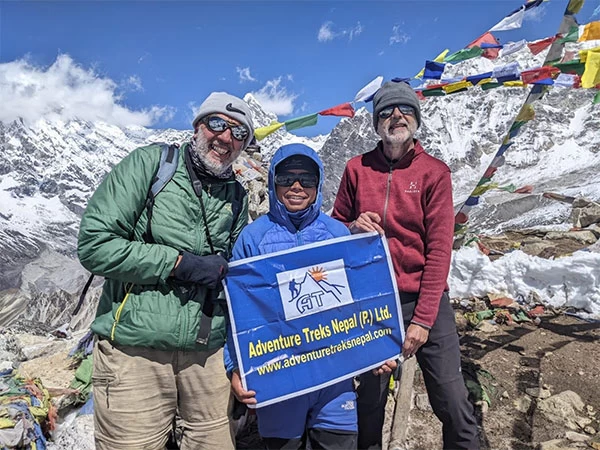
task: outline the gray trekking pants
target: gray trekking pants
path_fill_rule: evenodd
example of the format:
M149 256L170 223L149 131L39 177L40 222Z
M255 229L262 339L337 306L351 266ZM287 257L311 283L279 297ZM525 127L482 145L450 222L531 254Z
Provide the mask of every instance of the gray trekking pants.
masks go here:
M430 403L435 414L443 424L443 449L479 449L477 425L461 371L460 350L454 315L447 293L443 293L437 318L430 332L428 341L417 351L416 357L422 372ZM382 441L382 430L389 385L389 375L376 376L371 371L360 375L360 385L357 390L358 422L359 426L358 449L366 449L372 446L381 447ZM400 293L405 330L407 328L413 315L418 294L412 293Z

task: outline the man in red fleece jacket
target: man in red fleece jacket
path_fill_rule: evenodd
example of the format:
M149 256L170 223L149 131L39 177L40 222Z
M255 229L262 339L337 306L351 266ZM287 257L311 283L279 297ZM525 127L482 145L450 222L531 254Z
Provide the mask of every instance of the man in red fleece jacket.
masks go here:
M386 82L375 95L373 101L373 116L374 126L381 140L373 151L353 158L348 162L342 177L332 216L346 224L352 233L377 231L387 237L400 296L406 333L402 352L405 358L416 356L422 372L433 411L443 424L444 449L478 449L477 425L461 373L460 351L453 310L450 306L446 282L450 267L454 221L451 178L449 168L441 161L429 155L414 136L421 122L419 101L414 91L407 83ZM361 375L358 391L359 448L380 446L389 375L385 373L378 375L370 372Z

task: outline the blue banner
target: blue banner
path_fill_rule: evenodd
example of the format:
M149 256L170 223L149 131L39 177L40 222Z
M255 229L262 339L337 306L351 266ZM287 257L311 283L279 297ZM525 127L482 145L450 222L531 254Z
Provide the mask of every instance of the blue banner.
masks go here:
M257 407L261 407L322 388L379 366L385 361L399 356L404 338L404 333L399 298L391 260L386 240L376 233L368 233L329 240L284 251L237 261L230 264L225 289L239 369L245 389L256 391Z

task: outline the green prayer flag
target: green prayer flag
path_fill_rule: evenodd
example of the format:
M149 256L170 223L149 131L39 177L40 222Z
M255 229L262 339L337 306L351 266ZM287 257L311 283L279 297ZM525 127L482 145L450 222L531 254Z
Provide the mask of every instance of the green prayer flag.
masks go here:
M596 104L600 103L600 91L598 91L595 95L592 103L595 104Z
M441 88L438 88L434 89L423 89L421 94L425 97L442 96L446 95L446 92Z
M475 46L474 47L460 50L448 56L444 60L444 62L454 63L477 57L483 54L484 50L479 47Z
M572 26L566 35L558 41L558 42L562 44L570 42L577 42L579 35L579 27L577 26Z
M287 131L289 131L309 126L313 126L317 124L318 117L318 113L317 113L297 118L284 122Z
M583 63L579 60L569 61L569 62L553 64L557 68L563 73L571 74L575 73L581 76L584 72L585 68L585 63Z
M480 86L484 91L487 90L499 87L503 85L502 83L494 82L488 82L490 83L481 84Z

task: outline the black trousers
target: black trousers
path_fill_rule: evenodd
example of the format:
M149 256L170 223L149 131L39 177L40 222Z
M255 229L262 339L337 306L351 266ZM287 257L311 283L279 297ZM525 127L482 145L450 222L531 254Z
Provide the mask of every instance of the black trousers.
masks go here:
M447 292L441 298L438 316L430 332L428 341L417 351L416 357L422 372L430 403L435 414L443 424L443 449L479 449L477 426L472 405L468 400L468 396L461 370L460 350L454 315ZM359 434L358 439L358 448L381 447L385 408L389 387L389 375L375 376L370 371L361 375L357 402ZM413 293L400 293L405 330L407 329L414 312L418 295Z

